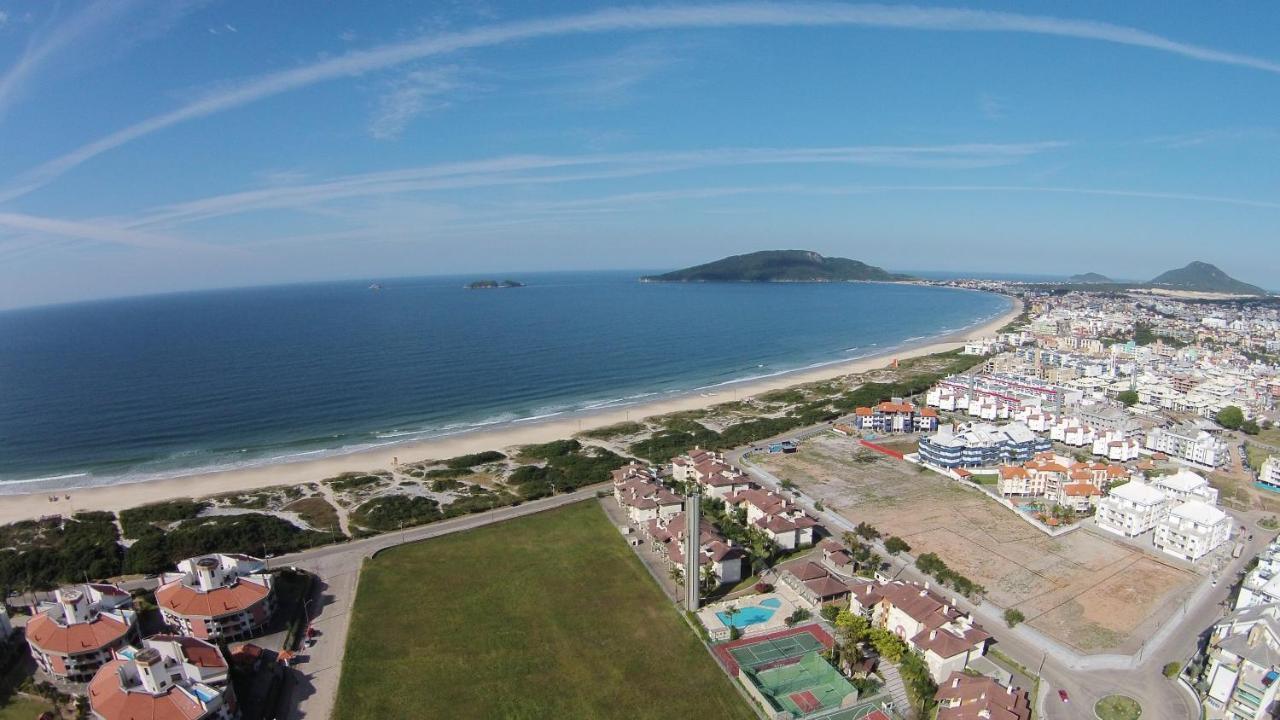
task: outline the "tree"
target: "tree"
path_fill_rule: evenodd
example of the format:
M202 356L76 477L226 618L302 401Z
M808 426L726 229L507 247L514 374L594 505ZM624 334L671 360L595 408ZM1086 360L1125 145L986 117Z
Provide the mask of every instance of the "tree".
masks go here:
M1240 430L1247 435L1258 435L1261 429L1258 423L1253 419L1246 419L1242 424Z
M854 532L860 537L866 540L874 540L880 537L881 533L874 527L864 521L859 523L855 528Z
M1179 663L1175 662L1170 662L1165 665L1162 671L1165 676L1172 679L1177 677L1181 669Z
M1243 411L1238 406L1227 406L1218 412L1215 418L1218 424L1227 429L1232 430L1240 429L1244 421Z
M1012 628L1025 620L1025 615L1019 610L1014 608L1010 608L1005 610L1003 617L1009 628Z
M910 552L911 546L904 540L897 536L891 536L885 540L885 549L892 555L896 555L901 552Z
M828 622L834 623L841 612L837 605L824 605L820 611L820 616Z
M1127 407L1130 407L1139 402L1139 394L1134 390L1126 390L1119 393L1118 392L1117 399Z
M847 645L856 645L866 640L871 629L870 623L867 618L846 610L839 612L834 622L835 627Z
M908 652L903 655L899 664L899 669L909 699L921 717L928 717L934 704L934 696L937 691L937 686L933 681L926 662L920 654L915 652Z

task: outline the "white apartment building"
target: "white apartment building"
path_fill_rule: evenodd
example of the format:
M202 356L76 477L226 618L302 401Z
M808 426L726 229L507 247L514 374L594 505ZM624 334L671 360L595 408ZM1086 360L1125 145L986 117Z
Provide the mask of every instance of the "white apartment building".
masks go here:
M1137 459L1140 455L1141 443L1136 437L1124 436L1120 431L1109 430L1094 439L1092 446L1092 454L1104 457L1113 462L1129 462Z
M1181 426L1170 429L1156 428L1148 433L1145 445L1149 451L1165 453L1170 456L1205 467L1215 468L1224 464L1228 458L1228 449L1225 443L1208 432L1191 426Z
M1164 493L1157 488L1135 480L1114 489L1098 503L1096 522L1099 528L1129 537L1137 536L1154 529L1168 511L1168 501Z
M1273 455L1264 462L1259 475L1259 482L1266 486L1270 489L1280 491L1280 456Z
M1174 502L1185 502L1193 500L1199 500L1211 505L1216 505L1219 493L1217 489L1210 486L1209 482L1202 476L1195 472L1188 469L1182 469L1173 475L1157 478L1153 484L1163 492Z
M240 712L234 691L229 681L229 666L216 645L191 637L156 635L144 640L141 648L130 647L118 651L113 659L100 669L89 684L87 693L93 717L99 720L133 720L140 718L199 720L238 720Z
M1280 602L1280 540L1275 540L1259 554L1256 567L1248 573L1242 583L1236 600L1235 609L1241 609L1266 604Z
M1213 628L1207 651L1208 663L1204 676L1209 688L1203 705L1208 720L1270 720L1280 686L1276 680L1280 665L1280 605L1270 604L1233 612Z
M1232 526L1232 519L1221 510L1201 500L1189 500L1172 508L1167 515L1158 522L1154 538L1155 547L1168 554L1191 561L1197 561L1216 548L1229 540Z

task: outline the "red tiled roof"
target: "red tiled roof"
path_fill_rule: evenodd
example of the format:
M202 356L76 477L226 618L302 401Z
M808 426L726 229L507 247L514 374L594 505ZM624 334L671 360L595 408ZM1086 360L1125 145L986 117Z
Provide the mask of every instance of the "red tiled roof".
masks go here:
M103 666L90 682L88 689L89 698L93 711L107 720L195 720L202 717L204 710L192 697L174 687L163 695L155 696L141 692L126 692L121 686L118 670L127 660L115 659Z
M1027 692L1020 690L1011 690L989 677L973 677L954 671L939 688L934 699L947 706L958 701L957 707L943 707L938 710L937 720L1029 720L1031 714Z
M118 642L128 633L129 628L126 624L104 614L99 614L92 622L80 623L64 626L44 614L38 614L26 625L26 635L28 643L45 652L63 655L74 655L95 652Z
M269 594L269 589L263 585L241 578L232 585L203 592L183 584L179 579L157 589L155 593L157 604L181 616L215 618L243 611L264 600Z

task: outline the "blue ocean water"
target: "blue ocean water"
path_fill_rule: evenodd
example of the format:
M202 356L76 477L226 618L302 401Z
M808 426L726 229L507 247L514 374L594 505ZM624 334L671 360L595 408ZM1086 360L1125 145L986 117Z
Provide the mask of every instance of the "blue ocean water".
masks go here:
M750 378L882 352L896 345L972 325L1006 311L1010 302L1000 296L939 288L885 284L651 284L636 282L636 272L526 275L524 289L464 290L465 277L436 277L388 281L376 292L360 281L151 296L0 312L0 481L77 486L297 459L576 411L628 404Z

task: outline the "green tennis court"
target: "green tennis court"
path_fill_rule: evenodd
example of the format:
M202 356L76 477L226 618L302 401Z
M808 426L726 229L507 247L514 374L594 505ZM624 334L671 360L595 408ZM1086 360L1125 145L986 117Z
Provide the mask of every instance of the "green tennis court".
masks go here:
M746 644L730 649L729 652L740 667L750 669L815 652L824 649L822 643L811 634L803 633L780 638L764 639L757 643Z
M744 664L742 673L776 709L790 712L796 717L802 717L839 707L850 694L857 693L852 685L833 667L816 652L811 651L795 660L790 660L756 670Z

